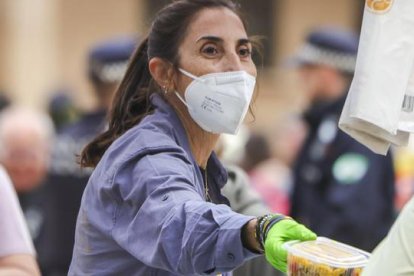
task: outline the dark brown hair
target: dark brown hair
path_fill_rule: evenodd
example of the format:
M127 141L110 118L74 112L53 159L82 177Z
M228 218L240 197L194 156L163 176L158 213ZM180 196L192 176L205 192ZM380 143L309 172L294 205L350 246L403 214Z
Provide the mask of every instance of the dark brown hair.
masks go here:
M206 8L227 8L234 12L244 21L239 11L239 6L230 0L177 0L160 10L154 19L147 38L144 39L133 55L126 73L115 95L109 115L109 125L108 130L98 136L83 149L80 158L80 163L82 167L95 167L108 147L120 136L137 124L147 115L151 113L153 109L150 102L150 95L153 93L159 93L161 89L156 84L149 71L148 63L150 58L158 57L170 62L176 69L178 65L178 49L186 34L187 28L195 14Z

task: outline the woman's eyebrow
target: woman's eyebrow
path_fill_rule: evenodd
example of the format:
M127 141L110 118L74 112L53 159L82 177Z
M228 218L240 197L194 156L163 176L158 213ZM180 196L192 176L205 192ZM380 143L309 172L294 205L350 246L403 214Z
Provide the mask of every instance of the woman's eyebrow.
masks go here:
M219 37L210 35L206 35L208 36L202 36L195 41L198 42L203 40L207 40L217 42L223 42L223 39Z
M237 45L251 44L251 40L247 38L241 38L243 39L239 39Z
M208 36L202 36L195 41L198 42L205 40L217 42L223 42L224 40L220 37L215 36L211 35L206 35ZM250 44L251 42L251 40L247 38L242 38L237 40L237 45Z

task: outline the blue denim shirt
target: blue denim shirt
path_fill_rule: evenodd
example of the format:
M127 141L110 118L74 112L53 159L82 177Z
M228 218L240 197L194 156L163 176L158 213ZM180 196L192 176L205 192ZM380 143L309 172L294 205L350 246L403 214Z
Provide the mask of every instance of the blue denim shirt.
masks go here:
M156 110L139 124L128 131L113 143L105 153L92 175L85 190L78 216L74 250L69 275L155 275L159 276L176 275L213 275L221 273L225 275L248 259L257 256L243 247L241 240L241 229L252 217L241 215L234 212L226 205L206 202L203 178L202 174L191 152L185 130L172 107L158 95L154 95L150 98ZM226 183L227 173L213 153L209 159L207 167L209 187L211 187L212 197L221 202L225 202L219 191Z

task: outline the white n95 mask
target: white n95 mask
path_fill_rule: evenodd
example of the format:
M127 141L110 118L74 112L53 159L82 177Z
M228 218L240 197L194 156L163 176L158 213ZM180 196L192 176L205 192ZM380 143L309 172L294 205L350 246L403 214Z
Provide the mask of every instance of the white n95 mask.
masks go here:
M197 77L182 69L178 69L185 75L193 79L186 89L185 94L183 99L178 92L175 92L179 99L187 106L189 113L192 118L203 130L214 133L219 133L236 134L245 117L249 107L254 90L256 80L253 76L244 71L240 71L213 73Z

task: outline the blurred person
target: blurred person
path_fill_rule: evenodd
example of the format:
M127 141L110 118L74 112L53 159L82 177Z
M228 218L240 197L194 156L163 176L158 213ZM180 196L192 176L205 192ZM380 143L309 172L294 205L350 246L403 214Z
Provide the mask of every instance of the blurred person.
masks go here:
M46 174L49 165L50 157L50 145L53 140L54 131L53 124L47 114L26 108L13 106L3 110L0 114L0 162L5 168L11 178L15 188L18 194L29 192L37 188L42 182Z
M44 218L42 207L41 193L42 185L46 176L50 160L51 144L53 140L54 132L53 124L47 114L37 111L22 107L12 106L0 112L0 162L4 167L11 179L19 198L20 204L26 217L29 228L33 239L36 240L39 236Z
M54 133L53 123L46 113L24 107L16 106L11 106L0 112L0 164L2 164L10 177L18 196L19 202L24 214L30 234L35 246L45 238L43 234L44 225L46 220L44 205L47 200L44 196L43 189L43 185L47 172L50 160L50 154Z
M241 137L238 138L239 142L226 138L227 144L236 149L227 152L227 156L231 152L241 155L232 161L237 164L248 173L250 184L259 194L271 211L276 213L289 214L290 208L290 201L292 182L291 166L294 159L304 138L304 127L302 121L293 116L286 116L286 118L277 130L272 136L272 140L260 133L252 132L242 133ZM232 158L226 157L225 160L232 160Z
M244 157L241 161L240 165L246 172L250 172L254 168L260 163L270 158L271 154L270 146L265 136L260 133L251 132L244 146Z
M309 100L309 108L304 114L304 119L308 126L308 135L296 161L294 176L294 188L292 200L292 216L321 235L370 251L378 244L388 231L394 219L394 174L392 155L382 156L375 154L337 128L339 118L354 69L358 44L357 36L353 33L339 29L326 27L317 29L309 34L303 47L292 60L297 69L306 94Z
M266 202L271 208L273 212L288 214L290 213L290 200L293 182L292 170L293 162L304 140L306 131L302 121L295 116L287 115L276 129L271 137L271 141L268 142L269 158L257 164L249 173L250 178L256 190L262 195Z
M268 260L275 268L286 271L286 252L282 242L298 239L303 240L315 239L316 235L305 227L282 215L270 214L259 218L238 214L231 210L225 197L221 195L220 189L226 182L228 176L213 150L221 133L236 133L247 112L255 88L256 68L251 58L252 44L248 37L236 4L228 0L179 0L171 3L157 14L145 39L134 54L126 74L115 96L111 111L108 129L86 146L81 155L81 165L95 168L84 193L77 222L74 252L69 275L97 274L146 275L178 275L221 274L225 275L239 265L263 252Z
M244 146L244 155L240 165L247 173L252 187L260 194L267 206L269 206L270 210L274 212L286 214L286 207L285 209L286 202L285 198L287 198L286 193L279 189L278 184L281 180L281 176L285 173L280 167L275 165L275 162L271 162L272 152L271 145L266 137L260 133L251 132ZM275 180L271 175L276 175L276 182Z
M52 162L44 190L48 199L45 205L48 212L44 231L47 237L38 248L39 261L43 275L67 275L72 256L74 241L76 220L79 209L83 191L91 174L91 170L81 169L76 159L80 155L81 149L95 137L106 129L107 125L106 118L115 91L126 70L129 58L137 44L137 39L130 37L115 37L98 43L91 48L88 54L88 64L87 73L97 100L97 105L92 111L79 115L78 120L70 124L66 124L60 128L52 154ZM56 97L51 108L63 106L72 109L71 104L66 95Z
M39 269L36 260L36 254L24 218L23 214L20 208L16 193L10 180L2 166L0 166L0 244L0 276L35 276L40 275Z

